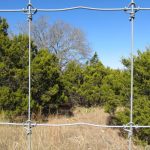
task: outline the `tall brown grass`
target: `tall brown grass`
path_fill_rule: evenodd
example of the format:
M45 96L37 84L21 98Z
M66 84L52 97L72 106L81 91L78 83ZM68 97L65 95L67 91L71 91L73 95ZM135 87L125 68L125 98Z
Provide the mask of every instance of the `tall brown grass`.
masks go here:
M33 128L32 137L32 149L35 150L127 150L128 146L127 139L124 138L118 135L120 131L117 129L104 129L92 127L82 126L73 126L71 127L37 127ZM69 118L62 116L53 116L49 117L49 123L61 123L86 122L100 124L106 124L107 119L109 115L106 113L104 113L103 109L97 108L87 109L79 108L74 111L74 116ZM27 138L25 130L23 127L16 127L0 126L0 150L26 150L27 148ZM139 146L135 146L133 143L133 150L143 150L145 149Z

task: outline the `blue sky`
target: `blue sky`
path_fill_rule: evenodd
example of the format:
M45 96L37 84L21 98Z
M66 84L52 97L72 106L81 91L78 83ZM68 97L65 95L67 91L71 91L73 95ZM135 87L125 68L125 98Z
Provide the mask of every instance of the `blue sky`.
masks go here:
M122 57L129 57L130 51L130 29L129 14L122 12L101 12L82 10L78 10L74 11L61 12L49 13L42 13L38 12L34 17L35 19L41 16L49 16L50 24L57 20L63 20L68 23L74 26L82 29L86 34L88 40L93 51L97 52L101 61L102 61L104 65L109 66L113 68L122 68L121 61L120 63ZM81 5L95 7L109 8L116 7L123 7L127 6L131 2L128 0L42 0L32 0L32 3L35 8L60 8L76 6ZM135 26L135 43L134 54L136 54L136 51L139 49L143 51L145 50L145 48L150 46L150 11L140 11L136 13ZM18 23L25 21L27 21L27 17L22 13L1 13L0 16L7 18L9 24L11 29L15 30ZM0 9L12 9L25 8L29 0L1 0ZM150 7L150 0L136 0L137 6L144 7Z

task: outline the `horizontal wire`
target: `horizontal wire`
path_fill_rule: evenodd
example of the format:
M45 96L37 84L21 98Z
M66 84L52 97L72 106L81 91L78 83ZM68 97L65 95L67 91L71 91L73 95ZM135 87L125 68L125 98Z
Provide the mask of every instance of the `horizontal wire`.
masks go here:
M72 123L58 124L41 124L31 123L30 122L31 126L41 126L52 127L56 127L71 126L90 126L102 128L128 128L131 126L127 125L121 125L123 126L119 125L118 126L116 125L103 125L88 123L82 122L78 122L80 123ZM4 125L17 126L26 126L30 123L10 123L1 122L0 125ZM150 126L133 125L132 127L135 128L150 128Z
M150 8L139 8L139 10L150 10Z
M42 126L53 127L57 127L70 126L91 126L95 127L108 128L121 128L124 126L116 126L102 125L95 124L89 123L79 122L81 123L73 123L59 124L37 124L37 126Z
M28 10L22 9L10 9L4 10L6 9L2 10L4 9L0 9L0 12L24 12Z
M10 123L4 122L0 122L0 125L4 125L17 126L23 126L25 124L23 123Z
M75 7L66 8L54 9L37 9L37 11L46 12L51 12L62 11L66 11L78 9L85 9L89 10L102 11L119 11L130 10L130 8L97 8L91 7L81 6L77 6Z
M121 125L123 126L119 125L118 126L116 125L101 125L97 124L87 123L82 122L80 123L75 123L61 124L38 124L35 126L41 126L54 127L69 126L90 126L104 128L128 128L131 126L125 125ZM131 127L136 128L150 128L150 126L134 126L134 125Z
M97 11L127 11L132 9L127 7L123 8L98 8L83 6L76 6L74 7L65 8L51 9L36 9L32 8L31 11L36 11L34 10L41 12L53 12L66 11L80 9L92 10ZM0 12L28 12L28 9L5 9L7 10L0 9ZM134 10L150 10L150 8L144 8L136 7L138 8L134 8Z

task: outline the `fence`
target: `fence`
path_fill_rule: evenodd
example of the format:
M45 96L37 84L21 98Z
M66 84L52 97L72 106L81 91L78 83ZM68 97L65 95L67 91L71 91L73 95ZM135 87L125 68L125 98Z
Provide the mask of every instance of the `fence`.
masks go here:
M27 7L24 9L12 9L0 10L0 12L5 12L5 13L9 12L13 13L17 13L21 12L26 14L28 18L28 23L29 47L28 46L29 53L29 57L28 55L29 63L29 71L28 78L29 76L28 93L28 120L24 123L14 123L0 122L0 125L15 126L21 126L25 127L27 133L28 141L28 150L31 150L31 140L32 128L38 126L56 127L69 126L91 126L99 128L122 128L126 131L128 132L128 138L129 140L128 145L128 149L131 150L132 148L132 143L133 129L136 128L150 128L150 126L146 126L134 125L133 120L133 87L134 71L133 73L134 67L133 57L134 43L134 24L135 16L136 12L150 10L150 8L145 8L137 7L136 3L132 0L128 6L129 7L119 8L95 8L83 6L72 7L68 8L54 9L37 9L32 6L31 1L32 0L29 0ZM102 125L86 123L83 122L66 124L37 124L32 122L31 119L31 112L30 108L31 98L31 26L33 15L37 13L38 12L54 12L63 11L76 10L78 9L84 9L94 11L114 11L112 12L119 11L123 11L129 13L130 17L131 27L131 81L130 107L130 121L127 125L117 126Z

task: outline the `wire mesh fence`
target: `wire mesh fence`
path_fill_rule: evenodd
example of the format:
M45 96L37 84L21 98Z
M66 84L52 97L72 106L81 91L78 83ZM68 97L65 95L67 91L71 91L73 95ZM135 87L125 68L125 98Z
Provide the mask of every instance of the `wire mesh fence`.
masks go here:
M2 126L7 126L7 128L10 128L10 132L12 129L9 127L12 126L18 130L21 130L21 126L25 128L27 133L27 143L23 144L26 145L27 149L30 150L36 146L31 142L32 136L33 138L33 142L38 139L33 135L32 134L32 129L33 131L34 129L37 133L42 127L44 132L44 127L52 127L50 128L56 127L60 128L61 127L66 127L68 128L74 125L76 129L79 125L79 127L83 127L87 128L88 127L92 127L102 129L108 129L112 128L123 129L128 133L128 144L126 148L125 149L130 149L128 150L134 149L132 145L133 129L136 128L150 128L150 126L147 126L135 125L133 121L133 108L134 110L133 103L133 93L134 65L133 59L134 41L134 24L135 16L136 12L141 11L145 11L150 10L150 8L145 8L137 7L135 2L132 0L128 6L129 7L119 8L98 8L82 6L79 6L67 8L53 9L48 9L34 8L32 4L31 5L31 0L29 0L29 1L26 8L22 9L6 9L0 10L0 12L4 12L5 13L9 12L14 13L23 13L27 15L28 21L28 29L29 43L28 47L29 53L28 58L29 62L28 67L29 65L28 75L29 79L28 90L28 120L24 123L16 123L0 122L1 127ZM92 11L110 11L114 12L121 11L126 12L129 14L130 18L129 20L131 24L131 85L130 90L131 88L130 99L130 122L126 125L119 125L121 126L113 125L115 126L107 125L103 125L91 123L81 122L73 123L55 124L51 124L47 123L47 124L42 123L42 124L32 122L31 113L31 62L31 25L33 16L38 12L52 12L76 10L78 9L84 9ZM14 139L13 148L18 147L18 145L17 140ZM101 139L107 142L107 148L104 149L109 149L109 146L112 144L106 141L108 140L103 138ZM118 149L116 145L114 145L114 149ZM22 131L20 131L18 135L22 134ZM124 149L123 147L120 147L120 149ZM149 147L145 148L149 150ZM37 127L35 128L33 129L33 127ZM22 136L22 138L26 138L24 137ZM22 149L21 147L18 149ZM41 144L40 141L39 144ZM49 146L51 145L46 145Z

